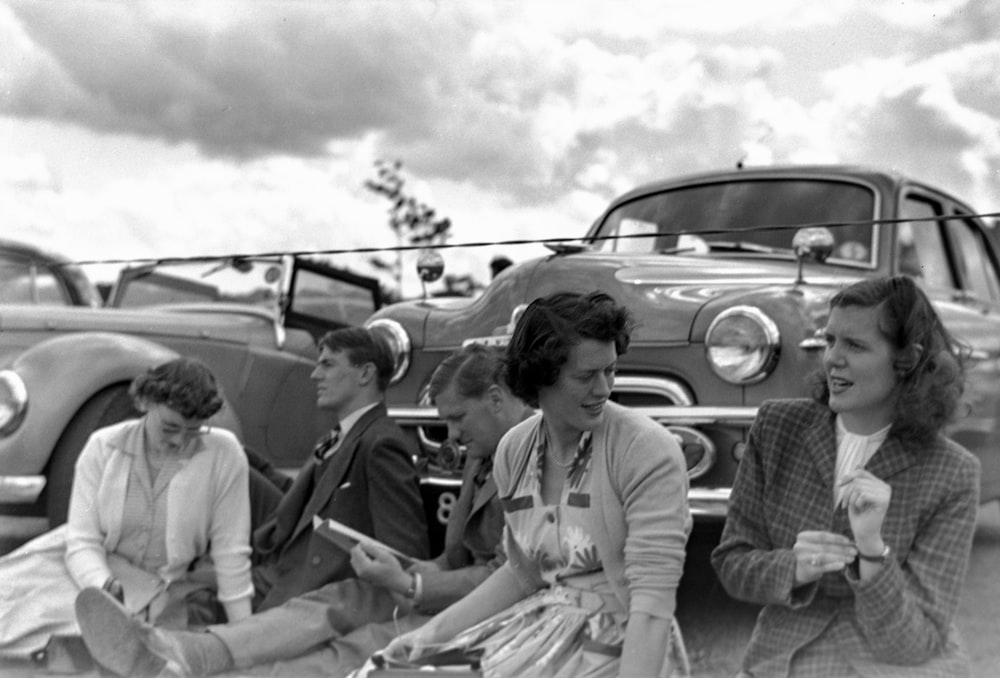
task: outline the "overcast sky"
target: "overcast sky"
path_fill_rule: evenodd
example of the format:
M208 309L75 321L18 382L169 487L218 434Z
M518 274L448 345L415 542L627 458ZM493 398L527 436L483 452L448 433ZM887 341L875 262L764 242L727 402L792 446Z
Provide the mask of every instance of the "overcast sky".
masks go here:
M579 236L614 195L649 180L746 163L850 162L888 167L940 185L984 212L1000 211L1000 5L994 0L700 0L696 2L425 0L306 2L54 2L38 0L0 3L0 200L3 236L43 243L79 260L393 245L384 200L362 188L377 158L399 159L417 196L453 220L453 243ZM446 253L451 271L485 278L492 249ZM543 250L509 247L501 249L517 260Z

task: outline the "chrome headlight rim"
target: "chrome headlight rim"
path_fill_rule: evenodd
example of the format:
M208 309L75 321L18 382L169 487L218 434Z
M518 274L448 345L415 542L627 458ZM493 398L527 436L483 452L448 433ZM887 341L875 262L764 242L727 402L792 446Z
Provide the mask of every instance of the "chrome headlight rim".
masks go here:
M725 310L716 317L709 326L705 340L706 360L715 374L728 383L741 386L757 383L769 376L777 362L780 345L780 332L775 322L758 307L747 305L738 305ZM725 345L720 343L719 347L713 347L713 337L724 331L732 331L739 323L750 321L752 327L760 332L762 338L738 363L726 363L721 361L716 349Z
M8 436L18 429L25 418L28 408L28 394L26 384L18 373L11 370L0 370L0 437Z
M396 384L404 378L408 371L411 363L412 345L410 338L403 326L395 320L387 318L380 318L366 322L365 327L370 330L383 336L386 340L393 358L393 373L390 379L390 385Z

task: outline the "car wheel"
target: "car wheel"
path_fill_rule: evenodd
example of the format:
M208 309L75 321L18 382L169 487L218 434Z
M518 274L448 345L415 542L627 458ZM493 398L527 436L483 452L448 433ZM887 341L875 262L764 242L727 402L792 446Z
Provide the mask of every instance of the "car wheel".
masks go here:
M45 505L50 527L53 528L65 522L67 516L75 464L82 448L93 431L129 418L139 416L126 386L112 386L98 393L83 405L63 432L56 444L46 469L47 482L41 498Z

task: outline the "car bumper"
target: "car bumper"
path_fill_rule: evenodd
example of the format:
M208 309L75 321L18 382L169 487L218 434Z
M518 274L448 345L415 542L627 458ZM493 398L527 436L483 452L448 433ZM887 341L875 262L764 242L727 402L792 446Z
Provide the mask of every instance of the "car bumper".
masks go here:
M755 407L670 406L666 407L641 406L631 408L644 414L667 427L686 427L710 433L706 437L711 438L710 432L714 428L734 428L748 430L753 421L757 411ZM688 494L689 506L693 517L702 520L721 520L726 518L731 486L716 486L712 487L693 485ZM440 445L425 434L424 427L442 425L435 409L428 407L389 407L389 415L402 427L416 429L421 448L426 452ZM713 448L709 453L715 458L720 452Z
M46 482L45 476L0 476L0 504L27 504L36 502Z

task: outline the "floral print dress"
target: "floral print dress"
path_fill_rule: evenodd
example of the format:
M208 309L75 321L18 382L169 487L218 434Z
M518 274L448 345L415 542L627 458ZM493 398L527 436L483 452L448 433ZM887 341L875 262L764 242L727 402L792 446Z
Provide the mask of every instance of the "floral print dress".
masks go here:
M482 669L486 677L513 676L565 677L617 676L627 614L615 595L603 571L587 518L590 502L591 458L591 435L588 431L581 438L558 504L544 505L541 494L542 470L547 442L543 434L536 436L511 493L503 502L507 527L518 546L537 567L540 578L548 585L524 600L462 633L450 645L483 650Z

